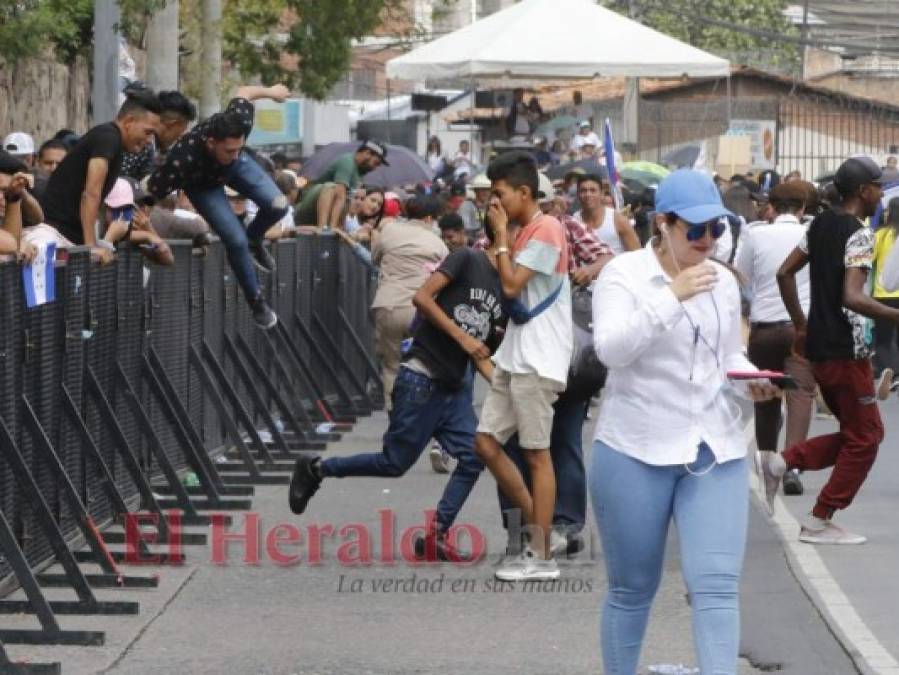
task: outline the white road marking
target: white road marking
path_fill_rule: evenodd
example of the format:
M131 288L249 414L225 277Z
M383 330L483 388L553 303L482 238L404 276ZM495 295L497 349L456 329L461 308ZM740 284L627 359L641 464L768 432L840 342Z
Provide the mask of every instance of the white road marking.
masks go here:
M772 520L793 564L801 574L796 577L809 594L819 601L815 604L850 656L864 673L881 673L885 675L899 675L899 664L867 626L826 566L814 545L799 542L798 535L801 526L778 495L775 500L775 514ZM764 488L757 474L753 489L763 504L765 500ZM747 439L753 439L754 418L750 418L744 430Z

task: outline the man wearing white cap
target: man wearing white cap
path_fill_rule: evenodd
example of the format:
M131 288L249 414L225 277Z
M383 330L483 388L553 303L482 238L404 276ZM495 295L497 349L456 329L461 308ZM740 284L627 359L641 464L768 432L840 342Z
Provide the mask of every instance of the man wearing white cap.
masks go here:
M33 169L35 157L35 145L32 136L24 132L14 132L6 136L3 142L3 148L17 159L23 162L29 169Z
M601 144L598 136L592 129L592 123L588 120L583 120L579 125L579 132L571 139L571 149L583 156L592 156L596 148Z

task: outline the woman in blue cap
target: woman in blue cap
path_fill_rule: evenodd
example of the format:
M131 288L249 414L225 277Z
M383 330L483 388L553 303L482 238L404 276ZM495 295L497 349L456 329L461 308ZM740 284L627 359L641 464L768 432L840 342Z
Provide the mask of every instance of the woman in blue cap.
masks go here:
M691 600L694 638L701 673L736 674L739 642L738 588L745 546L748 509L747 447L739 408L730 393L735 390L752 400L768 400L781 392L766 380L728 381L728 371L757 371L742 353L739 282L726 266L711 260L717 239L725 232L722 217L729 215L710 176L686 169L673 172L660 184L656 198L657 223L662 234L644 249L619 255L605 267L594 290L594 316L603 318L594 325L594 341L599 359L608 367L609 375L595 435L590 480L591 495L605 555L609 587L602 614L601 637L605 675L633 675L636 671L652 600L660 582L669 523L673 520L679 534L682 570Z

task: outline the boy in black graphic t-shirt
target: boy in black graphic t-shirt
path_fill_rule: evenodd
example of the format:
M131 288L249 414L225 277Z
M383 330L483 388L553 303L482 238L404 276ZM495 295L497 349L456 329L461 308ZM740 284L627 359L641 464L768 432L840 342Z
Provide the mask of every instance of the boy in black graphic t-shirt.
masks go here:
M477 420L473 410L472 395L473 381L471 363L489 380L492 376L491 353L499 341L498 334L505 321L502 305L502 291L492 247L485 252L465 248L452 252L414 297L414 303L423 318L400 370L393 391L393 405L381 452L325 459L305 457L298 459L290 486L290 507L294 513L302 513L324 477L373 476L400 477L415 463L433 438L458 461L437 507L436 521L427 535L415 541L415 554L422 558L459 561L464 558L447 539L447 534L484 467L473 451Z

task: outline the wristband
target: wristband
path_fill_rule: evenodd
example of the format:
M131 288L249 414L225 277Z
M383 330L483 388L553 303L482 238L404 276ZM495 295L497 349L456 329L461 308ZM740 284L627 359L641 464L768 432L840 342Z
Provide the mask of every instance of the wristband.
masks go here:
M503 246L498 248L497 248L495 252L496 255L505 254L509 254L509 250L508 247Z
M6 202L11 204L12 203L16 203L22 200L22 194L21 192L17 194L12 196L5 196Z

